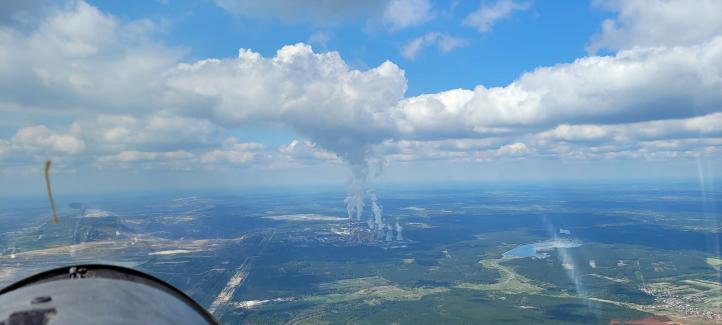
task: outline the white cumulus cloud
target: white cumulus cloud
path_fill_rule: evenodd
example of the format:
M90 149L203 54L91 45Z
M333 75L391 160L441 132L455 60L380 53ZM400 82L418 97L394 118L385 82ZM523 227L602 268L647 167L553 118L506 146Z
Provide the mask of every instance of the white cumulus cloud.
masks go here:
M16 134L12 137L8 143L9 149L24 152L46 152L54 154L63 154L68 155L77 154L83 152L86 147L85 142L71 133L58 133L51 130L43 125L37 125L22 128L18 130Z
M265 58L251 50L240 50L238 58L219 60L205 60L182 65L171 74L168 83L174 90L206 98L215 105L198 108L206 111L210 110L212 121L232 127L246 123L281 123L352 163L362 163L371 144L378 143L394 134L394 123L389 118L389 110L402 98L406 88L406 81L403 71L391 62L386 62L373 69L362 71L351 69L336 52L315 54L309 45L297 44L281 48L273 58Z
M555 126L559 124L600 123L608 124L692 117L720 111L722 105L722 36L699 45L684 47L624 50L613 56L593 56L579 59L572 63L540 68L525 74L507 86L490 88L478 86L473 90L455 90L405 99L400 105L401 115L396 117L401 125L400 130L410 136L431 136L444 137L505 132L510 129L525 130Z
M499 0L493 4L486 4L482 2L479 9L469 14L464 21L465 24L477 28L480 33L484 33L489 32L494 24L500 20L507 18L516 11L522 11L530 8L531 4L527 2L520 2L512 0Z
M226 164L235 165L249 165L257 159L260 151L263 147L262 145L254 143L236 143L220 149L216 149L203 153L200 161L205 164L220 165Z
M617 17L608 19L603 22L601 33L595 37L589 46L589 51L594 52L602 48L613 50L627 49L638 46L645 47L683 45L687 46L702 43L714 37L722 34L722 20L720 16L722 9L722 1L714 0L700 0L696 1L680 0L638 0L634 1L612 0L599 0L595 2L597 6L618 12Z
M383 21L392 31L419 25L424 23L432 19L432 6L430 0L390 0L386 6L383 16Z
M82 1L72 1L65 7L54 11L36 24L35 28L28 31L0 25L0 105L14 104L19 106L79 111L84 110L143 111L164 101L162 96L163 80L159 77L173 67L180 58L180 51L165 47L150 40L156 27L149 20L120 23L113 17ZM163 105L176 104L164 102Z
M466 45L468 43L465 39L435 32L430 32L414 39L405 44L402 50L402 56L411 60L415 59L419 52L430 46L435 46L443 53L447 53L459 47Z

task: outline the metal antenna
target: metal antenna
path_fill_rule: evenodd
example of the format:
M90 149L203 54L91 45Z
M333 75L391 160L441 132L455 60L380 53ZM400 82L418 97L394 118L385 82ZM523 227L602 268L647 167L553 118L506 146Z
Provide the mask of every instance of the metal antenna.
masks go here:
M45 170L44 168L45 179L48 197L50 204L52 212L52 216L51 223L54 224L60 223L59 222L54 201L52 194L51 186L50 182L49 171L51 164L51 160L47 160L45 163Z

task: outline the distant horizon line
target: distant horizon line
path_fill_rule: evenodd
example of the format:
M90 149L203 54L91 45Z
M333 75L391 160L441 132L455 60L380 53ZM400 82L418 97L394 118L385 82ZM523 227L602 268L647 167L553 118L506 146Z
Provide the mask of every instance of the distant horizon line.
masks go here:
M702 187L699 178L685 177L643 178L626 178L550 179L538 179L520 180L516 179L476 180L461 181L457 180L443 181L432 180L376 181L369 181L369 190L381 191L390 190L417 190L411 187L418 187L422 191L459 189L466 188L486 189L490 187L499 186L518 189L523 186L538 188L563 186L570 186L577 188L581 186L613 186L617 185L632 186L674 186L681 190L690 190ZM244 184L235 186L226 185L219 187L197 186L166 188L148 188L138 189L122 188L114 189L100 188L81 191L73 189L69 190L57 189L59 197L85 195L95 196L116 195L142 195L146 194L159 195L164 193L172 195L213 194L222 194L222 192L247 192L251 191L265 193L292 191L322 192L331 191L337 191L345 193L348 186L345 182L329 182L320 181L315 183ZM11 198L28 199L34 197L46 198L46 192L37 191L14 194L0 193L0 198ZM718 185L722 185L722 177L704 178L705 191L712 190Z

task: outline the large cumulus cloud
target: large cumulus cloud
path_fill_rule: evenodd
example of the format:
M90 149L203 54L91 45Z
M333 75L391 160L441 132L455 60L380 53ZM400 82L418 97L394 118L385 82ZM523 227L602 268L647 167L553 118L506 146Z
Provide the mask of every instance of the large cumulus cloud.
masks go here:
M592 39L589 45L589 51L594 52L600 49L617 50L639 47L673 46L680 45L687 46L702 43L722 33L722 20L718 18L722 9L722 2L715 0L700 0L692 2L684 0L637 0L633 1L617 0L594 0L595 6L617 12L616 17L605 20L602 25L602 31Z
M491 88L479 86L472 90L456 90L404 99L400 105L401 114L397 118L400 128L407 137L483 136L490 132L524 131L555 127L560 124L592 123L613 124L697 116L719 111L722 105L722 37L717 37L702 44L686 47L666 47L626 50L611 56L595 56L579 59L572 63L540 68L525 74L507 86Z
M86 111L112 111L119 112L157 110L160 105L173 105L162 98L163 74L173 67L181 57L182 51L166 47L151 38L159 27L151 21L145 20L123 23L82 1L74 1L44 17L31 31L0 25L0 105L39 109Z
M403 97L406 87L406 82L403 71L392 62L385 62L377 67L364 71L350 69L337 52L314 53L309 45L297 44L281 48L273 58L266 58L249 50L240 50L237 58L220 60L213 59L179 65L169 77L168 84L176 91L204 97L215 104L209 107L198 107L210 110L210 119L221 125L235 126L253 123L281 124L294 130L354 164L363 164L370 146L395 136L395 126L390 117L393 108Z

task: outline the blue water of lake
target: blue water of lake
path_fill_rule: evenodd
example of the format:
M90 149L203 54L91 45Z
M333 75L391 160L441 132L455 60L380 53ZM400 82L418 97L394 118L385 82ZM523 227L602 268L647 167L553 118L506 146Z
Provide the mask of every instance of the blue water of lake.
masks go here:
M581 246L581 243L577 241L567 240L550 240L548 241L521 245L502 254L503 257L514 257L523 258L528 257L541 258L545 258L549 256L546 252L558 248L572 248Z

